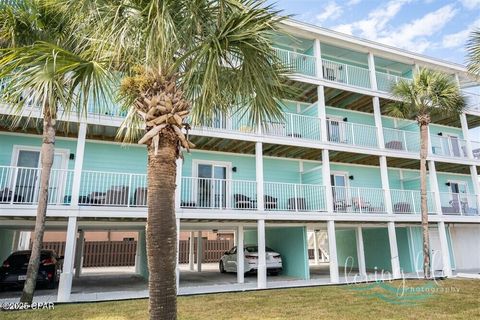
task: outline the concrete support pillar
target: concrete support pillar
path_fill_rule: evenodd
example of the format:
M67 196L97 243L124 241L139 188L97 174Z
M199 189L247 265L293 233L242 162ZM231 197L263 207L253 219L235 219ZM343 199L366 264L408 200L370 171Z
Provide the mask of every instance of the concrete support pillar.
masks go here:
M450 256L446 228L445 224L442 220L438 222L439 237L441 249L441 253L443 265L443 272L444 276L448 277L452 277L452 272Z
M32 231L22 231L20 232L19 241L18 250L26 250L30 249L30 243Z
M314 248L314 262L317 266L319 263L319 249L318 244L317 231L315 230L313 230L313 234Z
M335 222L332 220L328 220L327 223L328 242L329 246L329 259L330 277L330 281L333 283L338 283L339 281L338 261L337 256L336 236L335 229Z
M240 284L244 283L244 272L245 268L244 263L244 230L243 226L239 226L237 229L237 235L236 239L237 243L237 282Z
M12 252L15 251L20 250L18 249L19 245L21 232L22 231L18 230L14 232L14 237L12 245Z
M391 221L392 222L388 222L388 232L390 249L391 257L392 273L394 278L401 278L398 250L397 240L396 236L395 223Z
M257 193L257 206L258 210L262 211L265 209L264 206L264 186L263 163L263 147L261 142L256 142L255 149L255 157L256 171Z
M75 258L75 278L76 278L80 277L83 264L83 257L85 238L85 233L83 230L79 230L78 235L76 247Z
M365 255L364 248L362 226L357 226L356 231L356 235L357 255L358 261L359 273L362 278L366 278L367 274L366 269Z
M177 210L180 209L181 205L181 191L182 173L183 159L179 158L176 161L176 180L175 199L175 207Z
M77 142L75 158L74 171L73 182L72 180L71 206L78 206L78 202L80 194L80 190L81 178L83 166L85 145L86 136L87 128L87 124L82 121L79 125Z
M57 299L58 302L68 302L70 298L73 277L73 273L75 254L75 250L77 234L77 217L69 217L68 222L66 238L65 251L63 266L63 270L60 276Z
M192 230L190 233L189 242L189 267L190 271L194 271L195 267L194 256L194 244L195 234Z
M466 141L466 148L467 156L469 159L473 159L472 147L471 142L469 136L469 131L467 119L465 113L461 113L463 114L460 114L460 119L463 137Z
M435 163L433 160L429 160L428 163L428 168L429 180L430 190L433 192L435 208L436 213L441 215L442 214L441 205L441 196L440 194L438 182L436 168ZM428 194L427 192L427 196L428 198Z
M369 52L368 55L368 65L370 78L371 86L372 90L377 90L378 88L377 84L376 73L375 62L373 53Z
M180 237L180 220L178 217L176 220L176 228L177 232L176 233L177 237L176 242L176 283L177 295L179 291L180 279L180 274L179 257Z
M385 148L384 136L383 131L383 127L381 111L380 106L380 102L379 97L373 97L372 100L374 113L374 117L375 123L377 130L377 139L379 148Z
M266 252L265 229L265 220L261 219L263 220L258 220L257 227L257 239L258 252L257 281L257 286L260 290L267 287L267 279L266 256Z
M389 186L388 169L386 156L380 156L379 159L380 165L380 169L382 186L383 192L384 190L385 206L386 212L389 214L393 214L393 210L392 205L390 188Z
M197 272L201 272L202 270L203 251L203 246L202 231L198 231L197 240Z
M331 213L334 211L333 204L333 198L330 174L330 173L329 150L323 149L322 152L322 170L323 184L325 187L325 194L326 198L327 212Z
M316 61L316 65L315 63L316 69L316 76L321 79L323 79L323 71L321 55L321 45L319 39L315 39L314 42L314 54Z
M477 208L479 208L480 210L480 181L479 181L477 169L475 165L471 165L470 167L470 171L473 187L475 195L476 193L477 203Z
M138 236L136 253L135 272L140 275L145 279L148 279L148 265L146 247L146 234L145 230L143 230L138 232Z
M326 108L325 101L324 86L318 86L317 89L318 102L317 100L318 117L320 118L320 129L321 137L320 137L322 142L327 142L328 140L327 127L327 123Z

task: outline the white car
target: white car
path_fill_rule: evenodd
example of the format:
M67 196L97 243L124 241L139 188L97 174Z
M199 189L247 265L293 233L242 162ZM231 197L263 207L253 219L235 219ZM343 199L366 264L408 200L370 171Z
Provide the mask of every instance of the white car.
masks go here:
M244 247L244 273L252 272L256 272L258 268L258 247L255 245L248 245ZM221 273L230 272L237 272L237 247L235 246L230 250L224 253L219 263L219 268ZM270 248L266 247L266 255L267 273L272 275L276 275L282 271L282 260L281 255Z

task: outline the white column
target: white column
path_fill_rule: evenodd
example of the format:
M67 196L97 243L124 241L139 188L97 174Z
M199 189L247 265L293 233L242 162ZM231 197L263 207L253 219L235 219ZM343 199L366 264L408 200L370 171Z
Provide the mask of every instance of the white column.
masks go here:
M201 272L203 255L203 246L202 231L198 231L197 238L197 272Z
M11 251L13 252L19 250L20 238L21 232L20 230L16 230L14 233L14 239L13 239Z
M316 61L316 73L317 77L323 79L323 71L321 55L321 45L319 39L314 39L314 54Z
M325 187L325 194L326 198L327 212L332 213L333 211L333 198L331 182L330 177L330 169L329 154L329 150L323 149L322 152L322 172L323 184Z
M452 272L451 265L449 249L447 236L445 223L443 221L439 221L437 225L438 225L439 234L443 266L443 270L444 276L448 277L452 277Z
M430 189L433 193L436 212L436 213L441 215L442 214L441 205L441 196L439 191L439 187L438 183L436 170L435 163L433 160L429 160L428 163L428 168ZM427 194L427 200L428 198L428 192Z
M320 125L321 141L323 142L327 142L328 140L327 130L326 109L324 90L324 86L318 86L317 89L317 97L318 95L317 108L318 116L320 119Z
M256 171L257 193L257 206L258 210L263 211L264 209L264 187L263 164L263 147L261 142L256 142L255 149L255 157Z
M72 284L75 252L76 239L77 233L77 217L69 217L68 220L67 232L66 237L65 252L62 272L60 278L58 289L57 302L68 302L70 298Z
M189 267L190 271L194 271L195 267L194 260L194 244L195 234L192 230L190 233L189 246Z
M466 141L466 148L467 156L469 159L473 159L472 147L471 142L469 136L469 132L467 119L465 113L461 113L463 114L460 114L460 119L463 137Z
M19 250L29 250L30 246L31 234L33 233L30 231L21 231L20 234L18 249Z
M473 185L474 193L476 194L477 200L477 212L480 208L480 183L476 166L475 165L471 165L470 168L470 172Z
M180 220L178 217L176 220L176 229L177 231L176 236L177 234L176 245L176 285L177 295L179 291L180 279L180 271L179 260L180 232Z
M366 269L365 256L363 238L362 228L361 226L357 226L356 231L356 236L357 254L359 270L360 275L362 278L366 278L367 274L366 273Z
M267 287L267 279L266 256L266 252L265 229L265 220L261 219L263 220L258 220L257 227L257 238L258 254L257 277L257 286L260 290Z
M80 189L81 177L83 165L85 145L86 136L87 128L87 124L82 121L79 125L78 137L77 142L74 169L74 173L72 185L71 202L71 206L78 206L78 202L80 194Z
M319 250L318 243L317 232L314 228L313 232L314 250L314 262L317 266L319 263Z
M401 277L400 270L400 266L398 252L397 238L396 237L395 223L391 221L391 222L386 223L388 224L388 232L390 249L391 257L392 273L394 278L399 278Z
M181 188L182 174L182 170L183 160L179 157L176 161L176 180L175 199L175 207L176 209L180 209L181 201Z
M336 238L335 227L335 223L332 219L327 222L328 246L329 244L329 259L330 279L331 283L338 283L339 281L338 261L337 256Z
M146 248L146 235L145 228L142 228L144 229L138 232L137 247L136 253L135 272L140 275L146 280L148 280L149 273L148 270L148 262Z
M377 90L376 72L375 67L374 56L370 51L368 54L368 61L369 73L370 77L371 87L373 90Z
M236 237L237 243L237 282L240 284L244 283L244 230L243 226L239 226L237 229L237 239Z
M393 214L393 210L392 206L391 195L389 184L388 172L387 161L386 156L379 156L381 179L382 184L382 188L384 192L385 200L385 207L388 214Z
M76 247L75 260L75 278L76 278L80 277L83 263L83 255L85 238L85 234L84 230L79 230L78 235Z
M381 149L385 148L384 137L382 120L379 97L373 97L372 99L374 114L374 118L377 131L377 137L378 145Z

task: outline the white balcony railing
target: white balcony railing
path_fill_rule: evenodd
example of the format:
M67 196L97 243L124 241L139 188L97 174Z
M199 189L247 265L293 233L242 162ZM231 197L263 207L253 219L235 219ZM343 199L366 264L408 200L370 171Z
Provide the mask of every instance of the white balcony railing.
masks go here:
M322 59L323 73L323 78L327 80L346 84L358 87L366 88L371 89L370 77L370 73L369 69L343 63L341 63L325 59Z
M466 104L467 104L466 108L469 110L477 112L480 112L480 94L469 92L462 91L462 93L466 98Z
M333 203L334 211L339 212L373 213L386 213L385 204L385 195L383 189L375 188L365 188L353 187L349 188L345 187L332 187Z
M476 141L470 140L472 149L473 158L477 160L480 160L480 141Z
M468 156L466 145L466 140L456 137L451 136L447 136L431 135L431 148L432 154L441 156L461 158L467 158Z
M264 182L264 202L265 210L292 211L326 211L325 187L320 185L306 184L279 183L277 182Z
M38 195L41 172L41 169L36 168L5 166L0 166L0 204L38 204ZM68 199L67 195L71 193L73 178L73 170L52 169L49 184L49 191L48 205L57 205L68 204Z
M321 130L321 122L320 118L316 117L301 115L290 113L285 113L283 121L274 122L270 121L265 123L263 131L264 134L269 136L288 137L296 139L320 140Z
M479 215L478 198L475 194L455 193L446 193L440 192L441 206L441 210L443 214L450 214L471 216L472 215Z
M408 190L392 189L390 191L392 203L393 213L400 214L406 213L407 214L421 214L421 194L419 190ZM435 206L434 196L434 192L427 192L427 203L428 213L436 213L438 212Z
M313 56L278 48L274 49L279 58L285 65L293 70L293 72L305 75L312 76L316 76L316 65L315 60L317 59Z
M385 147L387 149L410 152L413 153L418 153L420 149L420 137L418 132L415 132L402 130L387 128L383 128L384 133L384 137Z
M395 75L385 73L376 71L378 72L375 72L377 84L377 88L379 91L390 92L393 86L400 82L401 80L405 81L410 82L413 80L411 79Z
M335 120L331 119L327 119L327 128L328 140L331 142L351 145L356 146L365 147L378 148L377 127L373 126Z

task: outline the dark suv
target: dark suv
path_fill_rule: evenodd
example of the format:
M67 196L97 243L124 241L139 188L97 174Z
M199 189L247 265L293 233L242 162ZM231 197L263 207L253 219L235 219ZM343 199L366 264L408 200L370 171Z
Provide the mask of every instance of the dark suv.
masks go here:
M0 268L0 288L13 287L23 285L26 279L27 269L31 253L31 250L26 250L22 251L18 251L13 253L5 260ZM39 268L37 279L37 284L47 285L48 288L54 288L58 282L61 265L60 263L61 259L53 250L42 250L41 253Z

